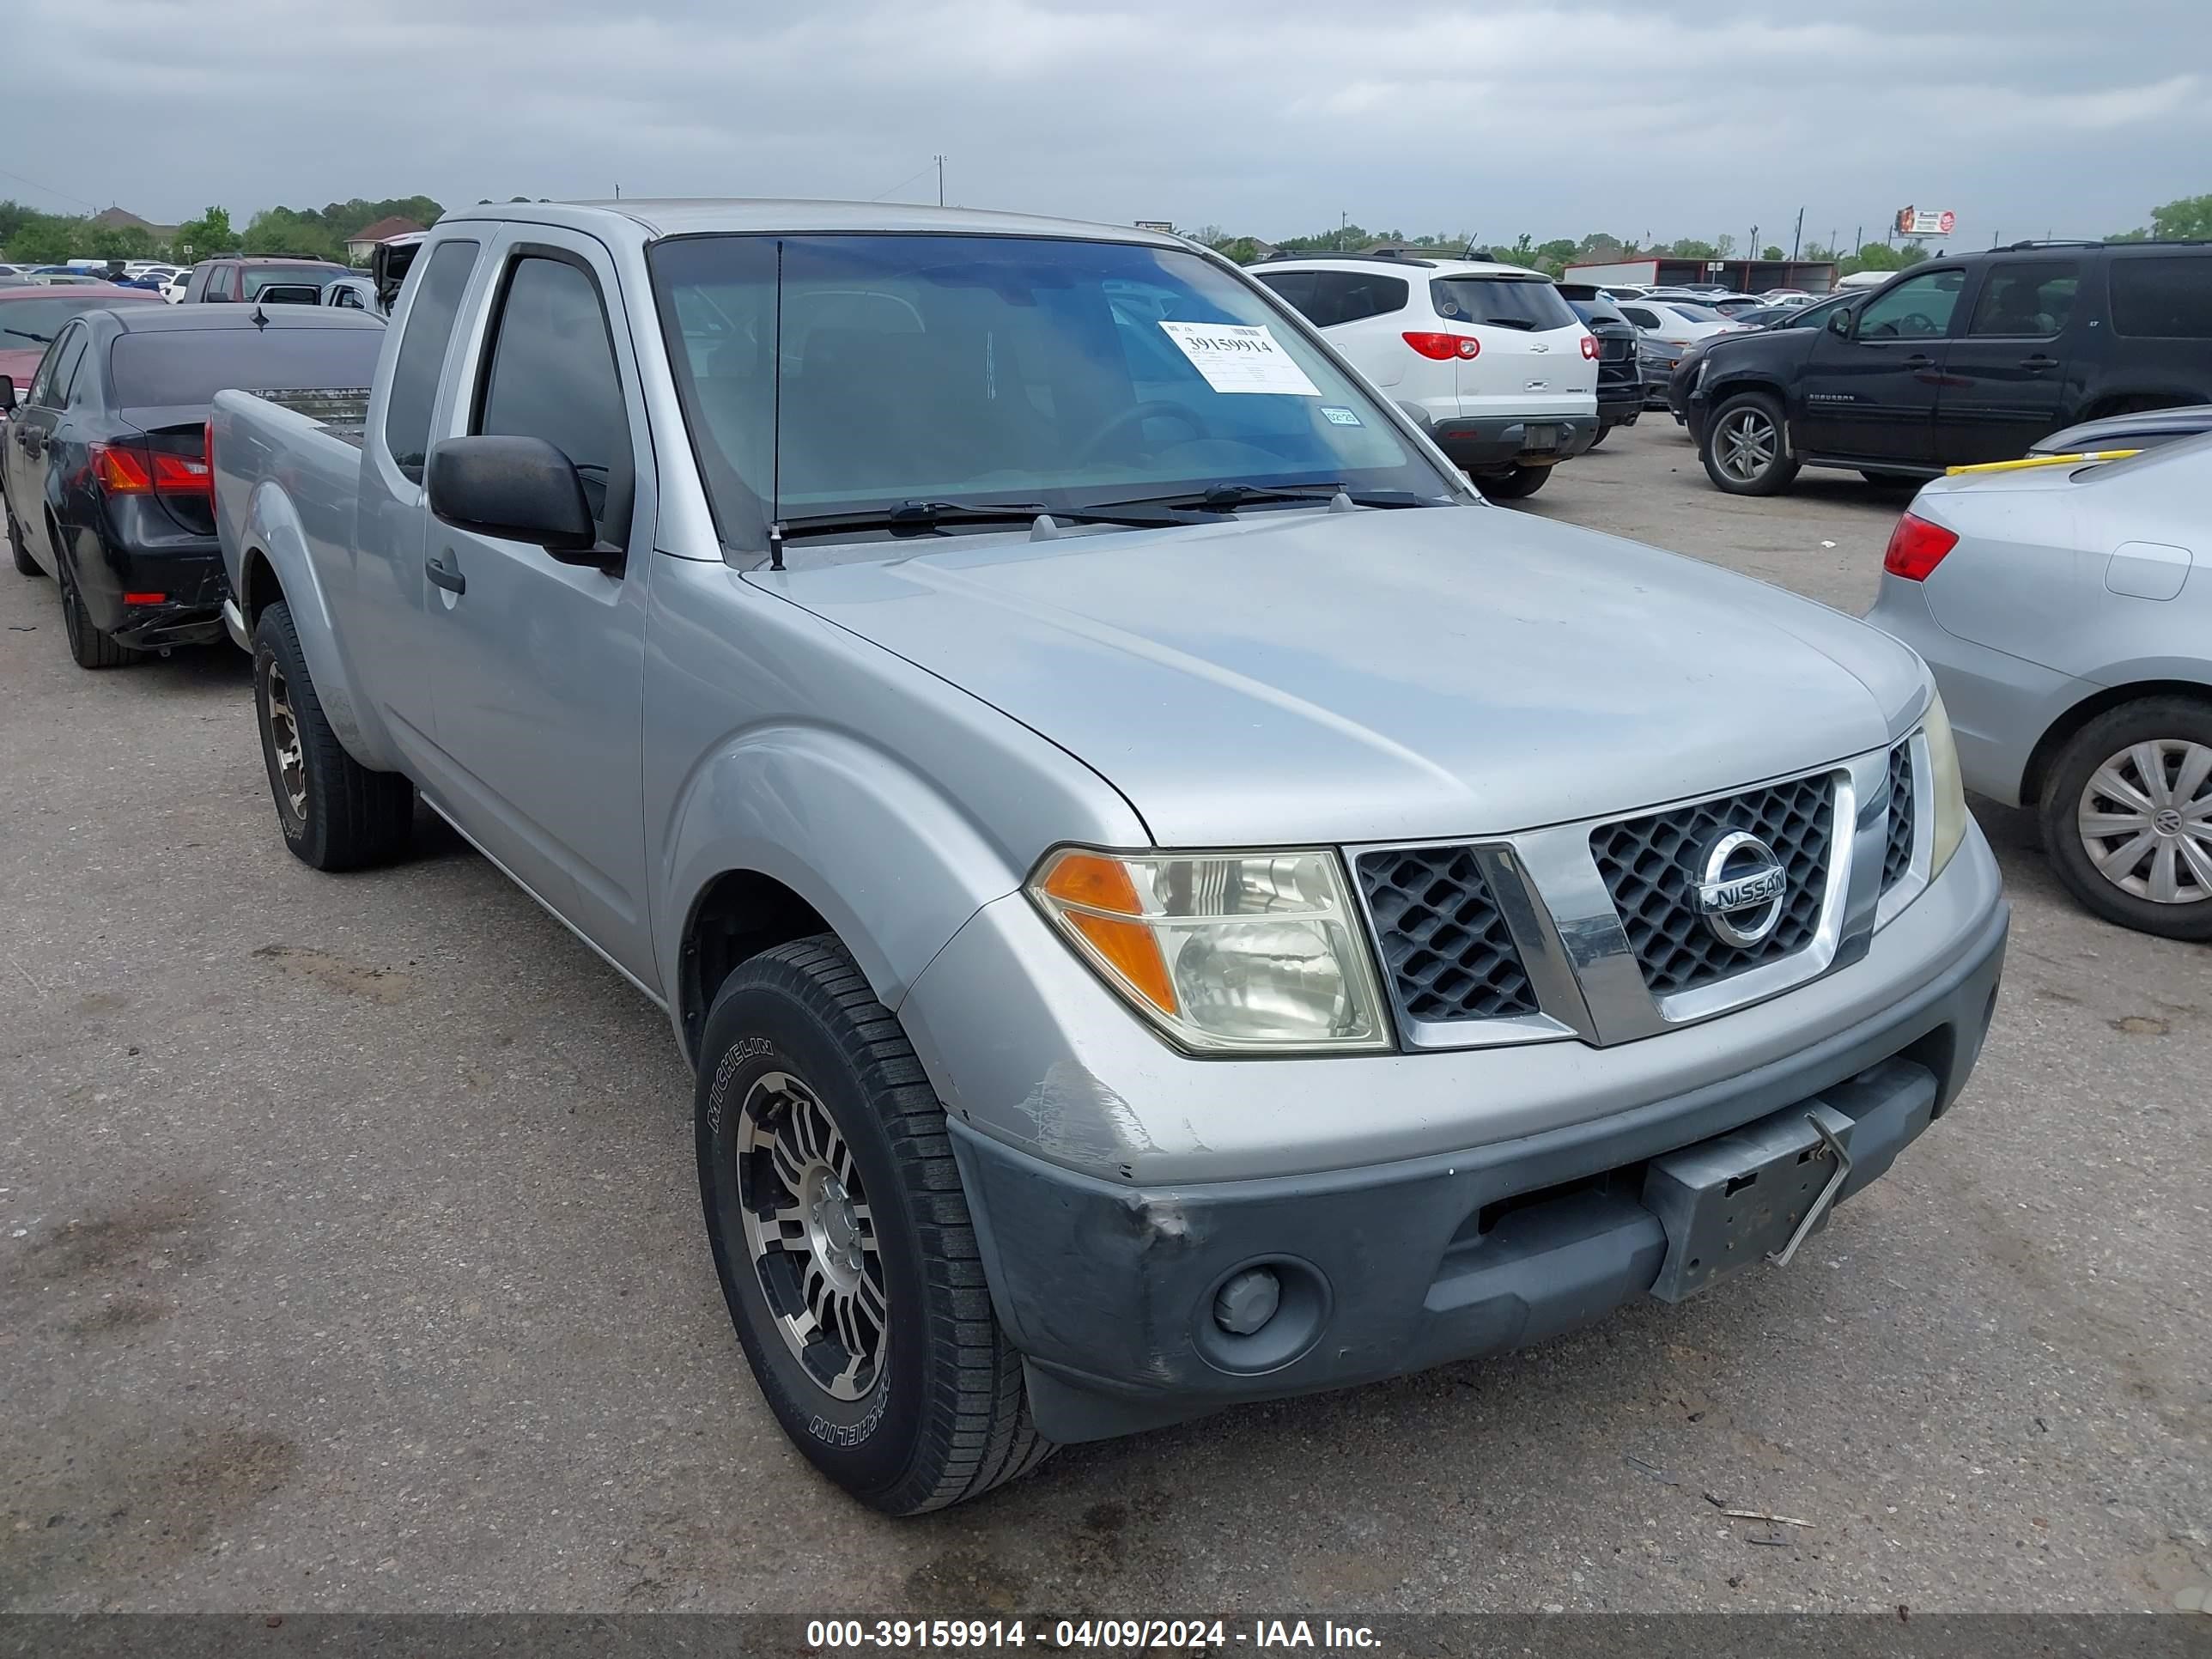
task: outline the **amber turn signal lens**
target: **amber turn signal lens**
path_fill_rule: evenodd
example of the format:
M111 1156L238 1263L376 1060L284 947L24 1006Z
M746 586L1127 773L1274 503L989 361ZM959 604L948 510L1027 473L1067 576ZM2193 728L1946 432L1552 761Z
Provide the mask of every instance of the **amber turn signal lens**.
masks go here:
M1067 922L1132 988L1164 1014L1174 1015L1179 1011L1170 973L1152 931L1139 921L1127 921L1079 910L1065 912Z
M1127 866L1120 860L1084 853L1070 853L1059 858L1042 887L1049 897L1064 903L1133 917L1143 913Z

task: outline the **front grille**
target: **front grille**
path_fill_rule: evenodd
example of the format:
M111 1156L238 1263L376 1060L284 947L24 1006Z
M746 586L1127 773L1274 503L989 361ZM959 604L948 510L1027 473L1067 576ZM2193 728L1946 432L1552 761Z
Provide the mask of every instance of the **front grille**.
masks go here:
M1832 836L1833 777L1822 774L1650 816L1600 826L1591 836L1591 851L1617 909L1649 988L1657 997L1694 989L1796 952L1810 944L1819 929L1828 878ZM1766 939L1747 949L1724 943L1691 904L1706 850L1729 830L1745 830L1764 842L1781 863L1789 882L1780 921Z
M1448 846L1367 853L1358 858L1357 868L1398 1006L1403 1016L1421 1023L1496 1019L1538 1012L1533 988L1485 878L1467 846Z
M1886 893L1910 872L1916 831L1913 774L1910 740L1893 746L1888 756L1889 799L1887 840L1881 889Z

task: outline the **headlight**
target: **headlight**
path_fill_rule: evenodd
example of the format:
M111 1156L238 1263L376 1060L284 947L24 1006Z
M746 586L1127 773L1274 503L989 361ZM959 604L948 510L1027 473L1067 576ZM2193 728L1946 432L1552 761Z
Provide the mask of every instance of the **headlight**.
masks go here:
M1968 820L1960 769L1953 732L1940 692L1932 690L1923 724L1934 787L1934 821L1930 878L1941 873L1963 841Z
M1181 1046L1201 1052L1372 1051L1389 1046L1376 976L1337 855L1322 849L1193 855L1121 855L1066 848L1047 857L1028 884L1030 896L1081 956L1121 995Z

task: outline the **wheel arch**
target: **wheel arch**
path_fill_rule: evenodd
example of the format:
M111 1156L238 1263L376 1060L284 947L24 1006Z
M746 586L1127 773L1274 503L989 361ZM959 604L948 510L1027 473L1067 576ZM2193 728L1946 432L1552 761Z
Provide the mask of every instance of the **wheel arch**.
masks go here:
M881 1002L895 1012L921 972L981 907L1018 890L1032 860L993 839L984 824L900 758L850 733L809 725L781 725L746 732L704 756L678 792L667 821L659 915L683 923L663 933L659 976L686 1055L696 1058L698 1033L723 975L745 957L811 933L832 933L851 955Z
M2136 702L2162 696L2179 696L2212 706L2212 680L2153 677L2104 686L2070 706L2054 720L2031 750L2021 780L2020 796L2022 806L2039 806L2043 788L2057 755L2077 732L2102 714Z

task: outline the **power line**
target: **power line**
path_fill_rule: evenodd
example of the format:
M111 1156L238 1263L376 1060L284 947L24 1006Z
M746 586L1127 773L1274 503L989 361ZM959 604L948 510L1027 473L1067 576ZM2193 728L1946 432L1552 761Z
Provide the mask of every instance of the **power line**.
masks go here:
M871 202L878 202L904 188L908 185L934 171L941 173L942 156L933 155L929 162L906 179L869 198Z
M3 168L0 168L0 174L47 194L90 208L96 211L100 210L98 204L65 191L60 191Z

